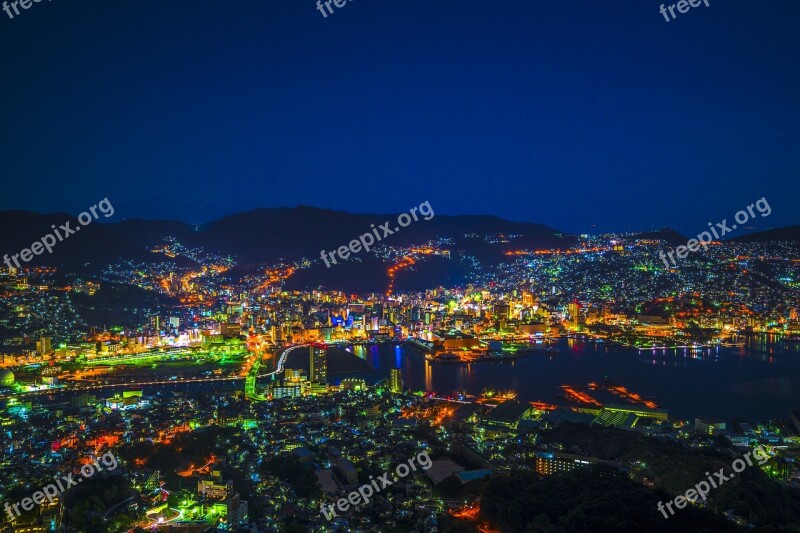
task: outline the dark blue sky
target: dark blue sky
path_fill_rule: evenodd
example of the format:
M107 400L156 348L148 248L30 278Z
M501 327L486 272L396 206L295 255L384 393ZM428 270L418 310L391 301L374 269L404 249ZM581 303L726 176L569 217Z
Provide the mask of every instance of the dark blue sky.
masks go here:
M758 223L764 228L800 223L795 205L800 189L800 73L800 1L712 0L667 23L652 0L574 0L569 2L444 0L415 1L353 0L324 19L312 0L112 0L54 0L38 3L12 20L0 11L1 90L0 160L3 183L0 208L79 212L107 196L116 207L116 218L167 217L197 222L248 208L304 204L356 212L401 212L428 199L438 214L483 213L546 224L571 232L611 229L673 227L692 233L766 196L774 212Z

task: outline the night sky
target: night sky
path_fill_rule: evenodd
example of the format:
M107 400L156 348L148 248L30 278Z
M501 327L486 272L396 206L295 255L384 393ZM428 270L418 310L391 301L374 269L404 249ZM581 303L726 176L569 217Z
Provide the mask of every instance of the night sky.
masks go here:
M757 222L762 228L800 224L795 204L800 190L800 31L800 1L711 0L667 23L653 0L512 1L438 0L416 1L352 0L324 19L313 0L43 0L12 20L0 10L1 91L0 170L3 185L0 209L80 212L107 196L117 209L115 219L142 217L204 222L225 214L261 207L308 205L364 213L401 212L428 200L439 214L492 214L513 220L540 222L570 232L670 227L695 233L766 196L773 214Z

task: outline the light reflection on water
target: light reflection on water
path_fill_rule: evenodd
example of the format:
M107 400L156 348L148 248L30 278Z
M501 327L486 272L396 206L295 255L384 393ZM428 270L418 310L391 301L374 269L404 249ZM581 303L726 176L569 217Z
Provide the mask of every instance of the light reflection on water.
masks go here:
M431 364L416 350L395 345L350 346L346 349L375 367L375 372L329 376L330 383L338 383L343 377L361 377L370 382L388 378L391 368L401 368L405 385L413 390L435 391L447 395L460 388L477 395L489 387L497 391L516 390L520 400L560 403L560 387L565 384L583 386L591 382L601 383L605 380L624 386L644 397L654 398L674 416L689 419L699 415L762 421L771 418L787 418L789 410L800 407L800 343L787 341L779 336L760 335L737 339L746 346L697 350L686 349L620 350L578 339L560 339L558 355L540 353L514 361L482 362L466 365ZM206 392L243 389L244 380L224 383L175 384L144 387L145 394L169 394L173 391ZM118 389L96 391L96 397L111 397ZM63 400L68 393L56 393L53 400Z
M515 390L521 400L559 402L560 385L582 385L607 379L645 397L653 397L674 416L690 419L697 415L762 420L773 417L787 418L788 410L800 407L800 343L789 342L773 335L736 339L747 344L741 347L713 347L698 351L687 348L676 349L622 350L573 338L560 339L558 355L537 354L514 361L484 362L466 365L430 364L417 350L393 345L351 348L362 359L369 350L368 361L377 371L358 375L371 382L387 377L391 368L402 367L405 385L415 390L435 391L446 395L461 388L472 394L480 394L484 389Z

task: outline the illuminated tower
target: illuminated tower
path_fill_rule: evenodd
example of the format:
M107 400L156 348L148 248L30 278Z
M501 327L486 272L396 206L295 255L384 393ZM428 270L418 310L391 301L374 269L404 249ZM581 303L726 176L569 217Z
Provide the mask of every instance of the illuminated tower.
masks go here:
M324 345L311 345L309 348L309 379L312 383L323 384L323 385L327 383L327 364L326 349Z
M579 328L581 324L580 309L580 305L576 300L568 305L568 312L570 319L571 325L575 328Z
M390 372L390 377L389 388L392 393L398 393L402 392L403 388L403 382L401 369L397 368L393 368Z

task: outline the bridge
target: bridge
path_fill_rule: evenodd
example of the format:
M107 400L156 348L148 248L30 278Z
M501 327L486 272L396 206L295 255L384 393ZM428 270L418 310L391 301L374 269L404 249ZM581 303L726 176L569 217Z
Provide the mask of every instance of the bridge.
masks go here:
M339 347L346 346L365 346L378 345L401 344L406 340L391 339L386 340L356 340L358 341L345 340L325 341L321 344L328 346L335 346Z
M245 394L247 398L256 401L264 401L268 399L263 394L259 394L256 390L256 380L263 377L274 376L285 371L285 364L289 353L297 349L308 348L310 344L294 346L284 349L279 358L275 370L270 372L259 374L261 363L260 356L253 364L245 380Z
M190 378L181 377L174 379L161 379L98 384L94 384L77 387L72 386L66 387L38 389L38 390L18 392L17 391L0 393L0 399L16 398L20 399L64 393L75 393L113 388L137 387L161 385L174 385L192 383L204 383L225 382L241 380L242 376L231 376L229 377ZM255 362L245 379L245 392L248 398L261 402L267 398L257 393L255 387L257 379L276 375L284 372L288 355L294 350L308 348L311 344L302 344L287 348L282 351L275 368L272 372L259 373L261 365L260 359ZM349 345L358 344L349 342L341 344ZM376 344L373 342L366 342L363 344Z

